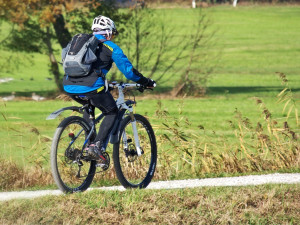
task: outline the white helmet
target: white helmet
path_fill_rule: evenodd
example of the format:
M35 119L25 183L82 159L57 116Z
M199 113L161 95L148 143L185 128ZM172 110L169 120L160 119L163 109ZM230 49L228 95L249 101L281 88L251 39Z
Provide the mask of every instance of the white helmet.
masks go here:
M114 23L110 18L100 15L96 17L95 17L93 21L93 23L91 28L94 32L96 30L100 31L104 31L108 32L111 35L117 35L118 33L118 32Z

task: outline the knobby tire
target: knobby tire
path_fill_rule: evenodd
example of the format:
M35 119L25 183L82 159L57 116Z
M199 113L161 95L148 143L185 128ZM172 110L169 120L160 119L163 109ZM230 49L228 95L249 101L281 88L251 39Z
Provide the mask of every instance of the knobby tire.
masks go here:
M126 188L146 188L149 184L154 175L155 170L157 161L157 150L156 139L152 128L148 120L143 116L138 114L134 114L137 125L138 130L138 134L140 141L141 146L144 152L140 157L136 155L134 139L132 132L131 120L130 116L128 116L122 120L120 127L119 139L118 143L114 144L113 149L113 155L114 165L117 177L122 185ZM123 144L123 133L125 131L126 135L129 140L132 140L130 144L130 149L131 154L127 157L125 148Z

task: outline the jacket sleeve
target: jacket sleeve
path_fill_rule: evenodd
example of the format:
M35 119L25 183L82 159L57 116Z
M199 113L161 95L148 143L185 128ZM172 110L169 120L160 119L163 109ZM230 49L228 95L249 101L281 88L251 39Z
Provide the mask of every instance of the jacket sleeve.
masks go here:
M114 44L110 47L113 47L112 58L119 70L124 74L126 78L135 82L137 82L142 79L144 78L142 74L138 73L137 70L135 70L133 66L127 57L119 46L115 44Z

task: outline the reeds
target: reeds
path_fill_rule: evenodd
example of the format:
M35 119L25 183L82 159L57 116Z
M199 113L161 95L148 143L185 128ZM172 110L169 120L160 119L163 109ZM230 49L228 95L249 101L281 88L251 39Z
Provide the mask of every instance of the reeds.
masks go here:
M229 128L235 136L234 140L219 136L212 132L212 135L208 135L209 131L203 132L205 130L203 126L198 126L199 131L189 130L190 124L187 117L181 115L182 108L179 107L179 117L170 117L167 111L162 109L161 102L158 103L158 109L155 115L162 119L162 124L158 130L157 135L160 163L157 175L158 179L168 179L174 177L197 177L209 174L236 173L243 173L267 171L276 171L288 169L300 169L300 149L299 134L291 128L290 121L296 121L296 126L292 126L298 131L299 126L297 102L293 96L292 90L288 86L287 80L284 74L278 73L285 87L277 96L278 103L284 103L283 112L288 111L283 121L282 118L275 119L269 109L267 108L262 99L257 98L253 98L258 106L258 110L261 112L262 118L257 118L257 121L251 121L236 109L233 120L229 121Z

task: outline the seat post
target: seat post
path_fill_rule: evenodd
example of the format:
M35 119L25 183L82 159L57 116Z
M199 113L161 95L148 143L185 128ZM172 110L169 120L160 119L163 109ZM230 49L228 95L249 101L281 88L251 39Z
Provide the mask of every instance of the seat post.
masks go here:
M87 108L87 112L89 115L89 119L94 121L95 117L95 109L92 105L90 101L90 98L88 101Z
M91 103L90 100L87 100L87 104L86 104L82 106L82 110L84 111L84 116L83 116L85 120L86 118L87 122L89 120L92 122L94 122L95 116L95 112L94 108Z

